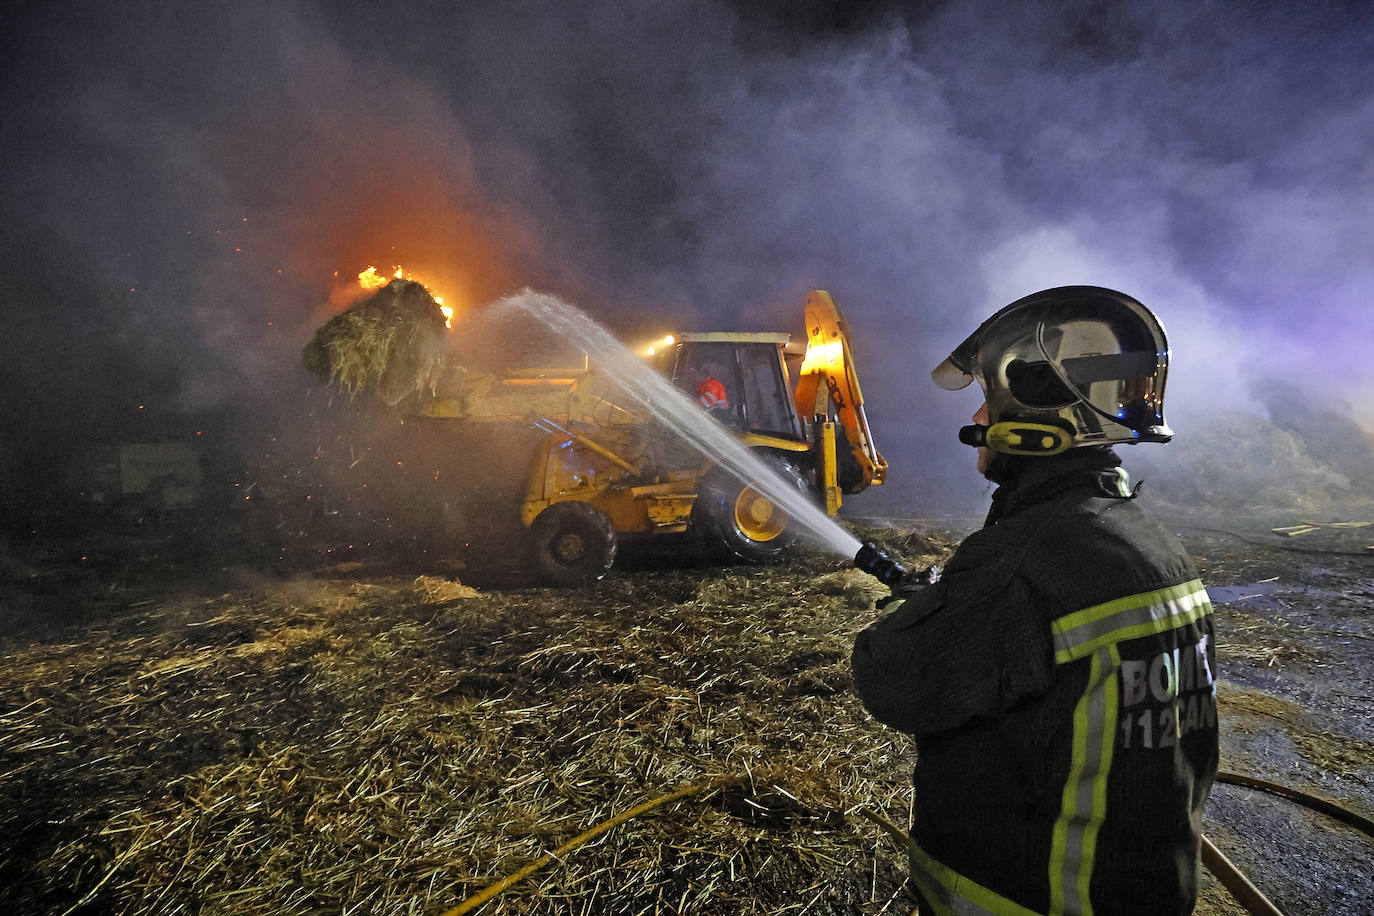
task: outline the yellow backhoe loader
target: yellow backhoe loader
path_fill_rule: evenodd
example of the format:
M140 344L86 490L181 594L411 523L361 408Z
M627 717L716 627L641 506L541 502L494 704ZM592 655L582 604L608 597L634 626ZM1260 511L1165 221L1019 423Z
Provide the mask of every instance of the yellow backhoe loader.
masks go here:
M462 373L443 382L418 412L428 418L474 422L529 421L549 433L536 450L521 508L521 521L530 530L531 561L544 579L563 585L597 580L612 565L620 538L686 533L700 538L717 557L731 562L777 560L795 539L790 519L772 501L707 457L678 443L640 410L625 407L594 365L574 369L509 371L499 375ZM797 348L786 333L682 333L657 346L649 362L692 398L699 397L705 376L719 386L709 412L801 492L809 492L830 516L838 510L843 496L883 482L888 466L872 442L843 314L826 291L812 291L805 302L807 345Z
M534 448L519 517L528 532L532 565L546 581L575 585L599 579L611 566L621 539L667 535L695 537L723 561L776 561L795 540L797 526L777 504L703 448L690 446L641 395L638 401L611 380L612 373L587 361L570 370L530 369L477 372L453 363L434 343L444 327L436 303L418 283L398 278L368 301L330 320L302 354L310 371L355 393L365 389L404 413L437 422L479 424L533 426L546 433ZM828 292L816 290L805 299L806 345L793 344L786 333L683 333L659 342L646 361L686 396L660 391L690 414L687 425L702 425L694 400L717 421L705 425L729 447L735 439L828 515L835 515L843 497L884 481L888 465L872 442L843 315Z

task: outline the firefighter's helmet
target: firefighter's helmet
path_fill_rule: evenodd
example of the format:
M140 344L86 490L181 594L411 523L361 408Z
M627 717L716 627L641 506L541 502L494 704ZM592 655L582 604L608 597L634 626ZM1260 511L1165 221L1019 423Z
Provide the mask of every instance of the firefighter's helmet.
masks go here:
M1141 442L1168 442L1173 435L1163 418L1163 403L1169 353L1164 329L1154 314L1131 296L1100 287L1074 286L1043 290L1015 301L989 318L931 373L940 387L957 391L976 379L985 390L990 425L963 428L960 441L1012 455L1052 455L1073 447Z

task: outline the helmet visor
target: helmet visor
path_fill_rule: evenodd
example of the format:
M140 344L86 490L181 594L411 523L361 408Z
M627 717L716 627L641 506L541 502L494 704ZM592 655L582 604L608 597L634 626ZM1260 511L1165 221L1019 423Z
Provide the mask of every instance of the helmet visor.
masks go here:
M947 390L961 390L975 380L978 369L979 343L980 336L987 322L967 338L943 361L931 373L932 379L941 388Z
M986 330L979 342L979 361L991 364L976 366L972 370L1006 379L1012 400L1032 409L1060 409L1077 401L1104 419L1141 433L1156 430L1163 432L1162 406L1168 347L1156 322L1143 320L1134 308L1120 302L1116 308L1104 308L1101 302L1062 300L1031 305L1024 314Z
M942 362L930 373L933 380L940 388L947 390L959 390L964 388L974 381L974 376L956 365L951 356Z

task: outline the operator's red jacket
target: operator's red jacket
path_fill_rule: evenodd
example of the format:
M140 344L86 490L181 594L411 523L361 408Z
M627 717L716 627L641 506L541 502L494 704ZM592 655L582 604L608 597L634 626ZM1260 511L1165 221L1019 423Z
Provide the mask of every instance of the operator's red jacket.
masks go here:
M697 394L699 404L708 410L727 408L729 404L726 389L722 382L714 377L709 376L698 385Z
M1193 563L1175 537L1140 511L1110 448L1087 448L1035 460L1014 484L999 488L988 525L962 542L939 582L888 606L892 611L857 636L852 663L856 690L874 717L917 738L913 878L934 913L1187 913L1196 900L1201 815L1218 765L1211 605Z

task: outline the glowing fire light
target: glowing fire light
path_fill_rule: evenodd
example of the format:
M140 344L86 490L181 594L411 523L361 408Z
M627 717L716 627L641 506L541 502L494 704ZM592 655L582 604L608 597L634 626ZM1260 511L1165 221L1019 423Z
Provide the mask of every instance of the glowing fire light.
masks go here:
M838 340L817 344L809 344L799 373L804 375L809 372L824 369L835 371L844 365L843 354L843 342Z
M407 279L404 269L398 265L391 279L379 274L375 266L369 266L356 277L362 289L377 289L383 287L393 279ZM445 319L445 327L452 329L453 307L445 305L442 296L432 294ZM410 279L419 282L413 275Z
M650 356L655 356L659 347L671 347L675 342L675 338L671 333L660 340L647 347L646 353Z
M365 289L373 289L382 287L389 281L378 274L375 267L370 266L358 275L359 284Z
M452 329L452 319L454 312L453 308L445 305L442 297L436 295L433 297L435 301L439 306L442 314L444 315L446 328Z
M379 288L386 285L392 279L406 279L404 268L398 266L390 279L380 275L374 265L370 266L358 275L358 280L361 286L366 289Z

